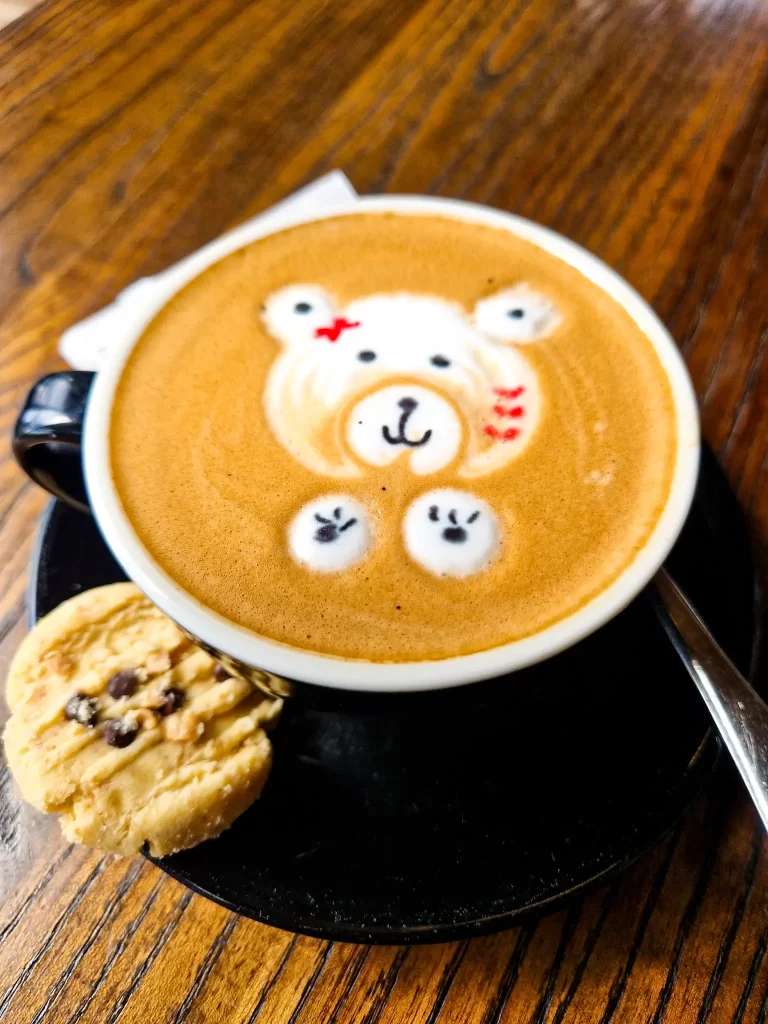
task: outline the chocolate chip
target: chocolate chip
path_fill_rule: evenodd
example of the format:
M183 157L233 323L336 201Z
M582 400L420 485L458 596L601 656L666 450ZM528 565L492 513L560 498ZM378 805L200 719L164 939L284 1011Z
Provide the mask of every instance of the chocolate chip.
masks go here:
M227 670L223 665L218 664L214 667L213 674L216 681L224 681L232 677L232 673Z
M163 703L158 705L156 709L160 716L165 717L180 709L184 704L186 700L186 695L184 691L176 687L167 687L162 690L159 695L163 700Z
M117 699L132 696L135 692L139 684L139 676L136 668L129 668L117 672L112 675L107 684L107 690L110 696Z
M67 719L76 721L79 724L87 728L93 728L96 724L98 717L98 704L97 700L82 693L76 693L67 702L65 706L64 712Z
M139 726L137 722L124 718L108 719L104 724L103 735L106 742L111 746L118 748L125 748L133 742L139 730Z

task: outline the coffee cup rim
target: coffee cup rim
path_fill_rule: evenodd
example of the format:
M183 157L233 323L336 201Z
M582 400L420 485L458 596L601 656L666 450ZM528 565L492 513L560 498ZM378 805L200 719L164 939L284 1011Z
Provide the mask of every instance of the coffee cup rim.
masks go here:
M505 675L537 663L577 643L614 617L634 599L662 564L682 529L692 502L698 471L700 444L699 419L695 394L685 364L669 332L648 304L620 275L579 245L541 225L509 213L466 201L422 196L365 196L313 215L285 213L265 229L256 222L233 233L232 247L211 257L199 252L172 271L148 282L120 307L123 317L121 336L114 340L91 390L85 420L83 458L87 490L92 509L107 543L129 577L160 608L203 645L237 663L287 679L340 690L402 693L453 687ZM259 635L224 618L192 597L160 567L141 543L124 510L112 478L109 451L109 427L115 391L128 356L149 323L175 294L212 264L256 240L302 224L367 212L446 217L506 229L568 263L617 301L627 311L654 346L672 388L677 432L677 447L673 477L665 506L650 536L631 562L607 588L574 612L536 634L484 651L437 660L400 662L373 662L343 658L295 648Z

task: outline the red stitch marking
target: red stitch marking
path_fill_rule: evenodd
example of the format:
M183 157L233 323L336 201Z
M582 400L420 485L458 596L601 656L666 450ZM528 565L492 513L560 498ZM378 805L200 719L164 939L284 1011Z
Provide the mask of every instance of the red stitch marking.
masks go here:
M492 391L497 395L504 398L515 399L524 393L526 387L520 386L512 389L495 387Z
M332 343L336 342L342 331L360 326L360 322L351 322L343 318L335 318L331 327L320 327L316 328L315 333L316 338L326 337Z
M508 428L502 432L497 429L494 425L488 424L483 429L483 433L495 440L508 441L514 440L520 435L521 431L517 428Z
M500 404L493 406L493 410L499 417L520 418L524 413L524 408L521 406L509 407L505 407Z

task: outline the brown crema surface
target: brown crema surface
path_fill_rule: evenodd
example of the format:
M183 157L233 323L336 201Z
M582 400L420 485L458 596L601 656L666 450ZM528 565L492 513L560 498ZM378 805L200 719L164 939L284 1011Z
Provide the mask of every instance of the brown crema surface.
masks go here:
M190 594L217 613L261 635L303 649L375 662L438 659L489 649L532 634L569 615L611 583L645 544L667 499L673 473L676 438L671 389L652 345L620 306L572 267L505 231L445 218L366 213L300 226L259 241L219 262L185 287L151 323L131 354L118 388L110 426L113 477L129 520L152 557ZM554 300L563 318L551 337L518 348L539 375L543 406L539 428L521 455L502 470L471 480L459 478L454 465L427 477L412 476L403 457L385 469L366 468L359 478L330 480L301 466L280 446L267 425L262 402L267 372L281 349L262 326L258 312L269 293L292 283L317 283L344 303L378 292L423 292L463 304L469 314L480 298L524 281ZM426 490L448 486L470 491L493 506L505 532L501 557L483 573L461 581L433 577L407 558L400 528L408 504ZM354 495L371 511L375 544L363 563L339 575L314 574L296 564L287 553L286 527L297 510L313 497L337 491Z

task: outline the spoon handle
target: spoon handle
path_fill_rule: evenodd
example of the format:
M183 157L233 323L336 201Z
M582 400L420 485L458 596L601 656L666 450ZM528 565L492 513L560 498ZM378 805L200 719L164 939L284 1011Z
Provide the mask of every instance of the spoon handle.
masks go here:
M654 583L665 607L656 611L672 643L703 697L717 728L739 771L765 827L768 832L768 707L739 672L717 643L679 587L663 568L655 576Z

